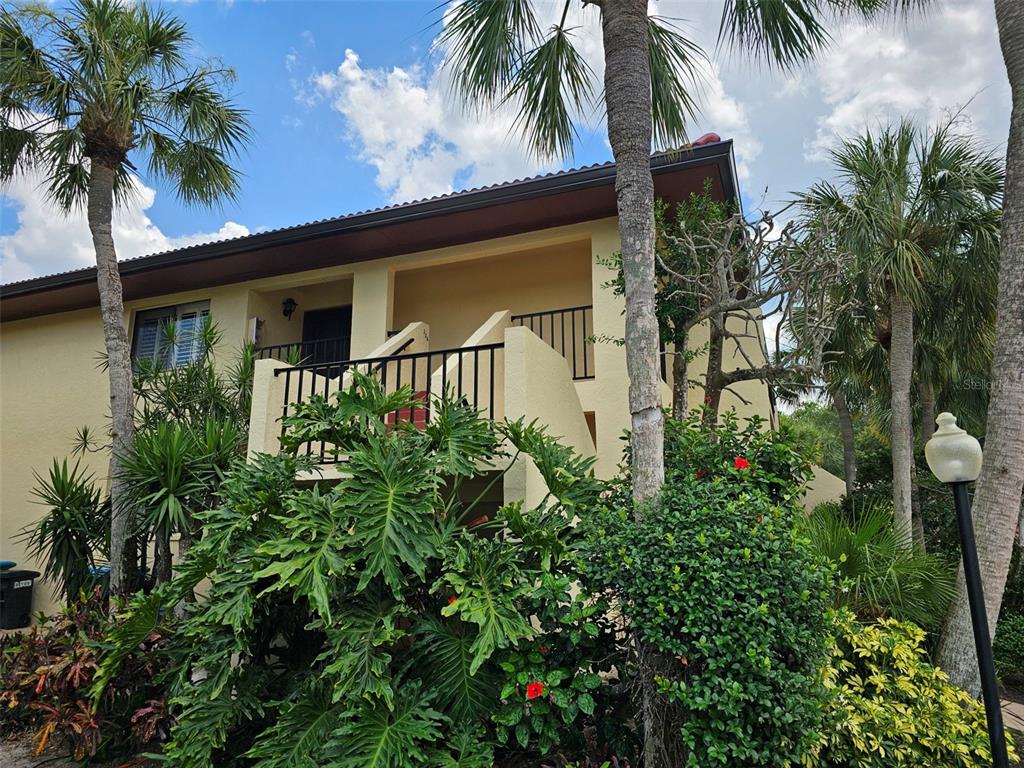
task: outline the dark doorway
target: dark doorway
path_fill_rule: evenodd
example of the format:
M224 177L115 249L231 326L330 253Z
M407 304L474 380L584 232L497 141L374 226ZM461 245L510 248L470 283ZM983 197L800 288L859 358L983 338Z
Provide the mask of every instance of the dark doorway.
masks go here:
M348 360L350 356L350 344L352 309L351 305L331 308L305 311L303 318L303 356L309 363L316 364Z

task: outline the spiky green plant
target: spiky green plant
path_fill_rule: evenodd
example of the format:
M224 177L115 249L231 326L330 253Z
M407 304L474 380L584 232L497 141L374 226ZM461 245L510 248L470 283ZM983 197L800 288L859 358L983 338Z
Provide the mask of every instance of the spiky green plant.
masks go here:
M889 617L912 622L927 628L935 627L941 620L954 592L955 570L940 557L915 550L905 535L895 526L890 504L877 501L854 506L852 513L846 515L835 502L817 506L807 521L813 546L835 566L838 582L835 597L836 603L847 607L863 619Z
M44 576L62 592L70 605L91 582L90 567L94 566L96 557L105 558L108 548L108 524L109 504L95 484L95 477L77 462L70 468L66 459L58 462L55 458L46 478L35 473L36 484L32 494L49 511L36 523L26 528L19 536L25 542L33 559L44 564Z

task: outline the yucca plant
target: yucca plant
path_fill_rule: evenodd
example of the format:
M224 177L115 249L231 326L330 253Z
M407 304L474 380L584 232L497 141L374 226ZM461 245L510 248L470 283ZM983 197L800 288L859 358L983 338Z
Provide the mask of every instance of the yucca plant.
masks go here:
M835 597L836 605L845 605L862 619L892 618L913 622L925 628L938 626L954 594L955 570L940 557L922 552L911 545L907 534L896 526L890 502L877 500L854 505L851 513L844 513L838 504L829 502L817 506L807 520L812 545L835 566L838 581Z
M94 475L77 462L70 468L67 459L58 462L55 458L46 478L35 473L36 484L32 495L49 510L37 523L25 529L20 536L28 546L30 555L36 560L44 563L44 575L64 596L68 604L72 603L92 581L90 570L95 564L97 557L105 559L109 550L109 501L96 486Z

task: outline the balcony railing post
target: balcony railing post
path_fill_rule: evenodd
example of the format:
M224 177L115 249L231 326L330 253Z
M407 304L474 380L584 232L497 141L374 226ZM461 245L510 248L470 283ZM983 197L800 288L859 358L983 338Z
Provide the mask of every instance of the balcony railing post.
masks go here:
M280 411L282 418L289 416L291 403L319 393L328 400L345 385L345 372L354 369L364 370L367 375L376 376L386 391L396 391L404 384L411 386L416 403L406 409L399 409L383 417L390 423L396 424L406 419L418 425L417 412L423 412L424 424L430 419L432 408L431 397L442 393L434 391L434 374L440 375L439 386L444 390L450 369L459 377L455 392L460 399L466 399L470 405L493 419L497 413L495 398L496 385L494 380L496 373L495 357L504 346L502 341L470 347L409 353L400 352L385 357L272 368L274 379L281 381L281 393L276 401L284 403ZM322 463L332 463L337 460L321 440L318 445L310 443L305 446L306 455L318 454ZM481 355L489 355L488 403L481 403ZM427 379L425 392L420 392L416 373L420 365L424 367ZM402 370L408 364L411 380L406 380ZM449 356L455 357L454 368L449 367ZM273 365L273 361L259 361L258 365ZM466 364L471 358L473 367L468 370ZM390 366L395 366L394 375L388 372ZM283 434L282 423L276 436ZM323 380L323 387L319 386L318 377ZM309 387L304 385L308 377Z
M589 305L514 315L510 318L513 325L526 327L568 360L573 379L579 380L593 378L591 359L594 347L587 337L588 315L592 326L593 307ZM567 315L571 341L567 345L566 336ZM571 357L568 353L571 345Z

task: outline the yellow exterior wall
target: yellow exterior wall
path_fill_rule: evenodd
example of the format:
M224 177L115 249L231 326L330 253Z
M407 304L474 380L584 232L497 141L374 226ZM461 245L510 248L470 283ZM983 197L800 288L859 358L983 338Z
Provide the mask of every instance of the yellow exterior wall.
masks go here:
M260 346L271 346L301 341L303 320L307 311L348 305L352 304L353 284L350 276L334 281L304 286L298 286L266 291L254 291L250 292L248 313L250 317L258 317L263 321L260 342ZM292 299L298 304L290 319L283 316L282 305L286 298Z
M591 303L590 250L586 240L528 251L396 272L395 279L394 321L397 328L418 319L430 324L432 349L457 348L494 312L505 309L517 314L585 305Z
M252 317L264 319L262 344L273 345L301 340L301 314L310 309L353 304L352 356L367 357L387 341L387 332L420 320L428 326L430 350L460 346L498 310L522 313L593 304L593 333L599 337L623 337L623 300L602 285L615 275L599 263L620 248L615 218L382 259L245 282L136 302L127 306L129 324L135 311L207 299L222 336L216 359L229 364L234 349L249 336ZM36 519L42 510L31 503L32 471L45 472L53 457L67 456L77 427L86 426L102 434L107 416L107 379L95 366L95 354L104 347L98 310L86 310L0 324L0 557L38 568L14 539L19 530ZM594 348L594 380L574 382L579 404L571 407L592 415L597 441L597 473L610 477L620 464L623 432L629 425L625 356L621 346L601 341ZM277 438L276 403L269 404L257 428L263 444ZM767 390L757 383L749 385L750 411L768 415ZM106 482L106 459L92 454L84 461ZM290 296L300 305L290 322L281 315L281 301ZM260 378L268 391L274 387L264 371ZM52 606L40 598L35 608Z
M509 420L522 418L527 424L535 420L547 427L548 434L558 438L561 443L588 457L595 455L595 448L566 360L527 328L511 327L504 330L505 350L505 408ZM546 484L532 460L522 456L504 477L505 501L521 499L527 507L537 506L547 493Z
M40 565L27 556L24 545L17 540L21 531L38 519L43 509L32 500L33 472L46 476L53 459L71 458L74 438L79 427L87 427L101 441L109 425L109 395L107 375L97 367L97 356L104 348L99 310L90 309L4 323L0 327L0 560L12 560L26 568L41 570ZM200 292L190 292L127 304L126 309L130 324L136 311L209 299L212 313L223 334L215 354L226 363L245 335L247 316L247 292L231 286ZM80 462L94 474L98 485L108 487L108 458L102 453L88 453ZM35 592L35 610L48 610L54 606L48 588L40 583Z

